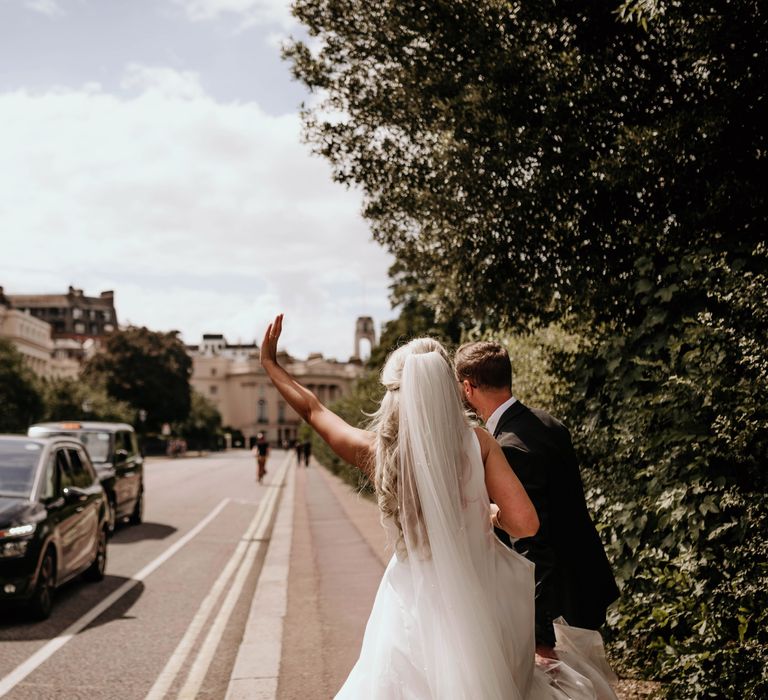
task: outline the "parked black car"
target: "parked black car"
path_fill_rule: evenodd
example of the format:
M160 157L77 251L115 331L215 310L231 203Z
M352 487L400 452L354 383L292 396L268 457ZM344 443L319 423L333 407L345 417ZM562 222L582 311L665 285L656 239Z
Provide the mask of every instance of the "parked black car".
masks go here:
M105 492L82 444L71 438L33 439L22 436L0 436L0 603L25 601L34 617L44 620L50 613L55 588L83 572L88 580L97 581L104 577L107 556L108 510Z
M124 423L63 421L35 424L28 429L28 436L33 437L44 437L56 435L67 435L75 437L85 446L107 494L109 506L109 532L113 532L117 522L127 517L132 525L142 523L144 500L143 469L143 459L139 451L136 435L132 426Z

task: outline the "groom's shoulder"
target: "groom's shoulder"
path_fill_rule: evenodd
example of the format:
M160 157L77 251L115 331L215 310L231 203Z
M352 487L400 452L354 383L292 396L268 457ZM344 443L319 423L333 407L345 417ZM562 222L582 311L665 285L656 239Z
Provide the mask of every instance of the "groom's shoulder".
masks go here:
M558 419L543 409L537 408L530 408L529 410L538 421L548 426L560 428L565 428L564 424Z
M528 424L528 429L537 432L544 431L549 434L557 434L565 438L570 439L570 433L566 426L557 418L545 410L540 408L527 408L527 411L521 415L521 419Z

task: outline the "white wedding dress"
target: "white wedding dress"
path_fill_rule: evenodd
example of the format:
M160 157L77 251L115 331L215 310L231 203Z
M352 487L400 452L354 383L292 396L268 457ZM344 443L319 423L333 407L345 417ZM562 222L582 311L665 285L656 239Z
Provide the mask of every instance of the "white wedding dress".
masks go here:
M545 668L534 665L534 564L501 543L494 535L489 518L489 500L478 438L459 410L458 418L449 404L454 387L441 387L436 371L420 361L413 372L428 388L400 397L400 441L401 471L398 476L402 514L417 501L418 517L403 517L404 550L392 557L384 573L365 632L360 657L337 696L337 700L616 700L610 684L616 680L606 662L599 633L556 625L558 660ZM403 387L407 379L410 357L403 372ZM396 538L396 529L391 522L387 528ZM452 428L458 436L453 445Z

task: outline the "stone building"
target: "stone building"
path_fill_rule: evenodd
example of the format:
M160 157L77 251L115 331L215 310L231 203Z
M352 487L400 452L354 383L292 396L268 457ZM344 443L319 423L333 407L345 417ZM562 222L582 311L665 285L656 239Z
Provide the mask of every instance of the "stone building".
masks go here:
M44 323L49 326L49 337L53 340L52 359L48 375L77 377L81 363L97 350L103 337L117 328L117 317L114 304L114 292L102 291L98 297L85 297L83 290L69 286L67 294L27 294L1 295L8 307Z
M84 295L83 290L69 286L67 294L51 294L7 295L7 299L14 308L25 311L51 325L53 339L66 338L82 341L101 338L117 328L117 317L114 304L114 293L110 291L102 291L98 297L89 297Z
M49 324L25 312L12 308L7 298L3 294L2 286L0 288L0 337L9 340L23 357L27 365L37 374L41 376L50 376L52 372L54 342L51 336L51 328Z
M289 442L297 438L301 419L286 403L271 384L259 361L259 350L256 344L229 344L222 334L206 334L199 345L186 346L193 361L192 387L215 404L222 416L223 425L242 431L248 445L253 443L257 434L262 432L271 443ZM363 372L363 362L355 356L346 362L325 358L319 353L312 353L305 361L295 358L284 352L279 355L279 362L305 386L315 393L323 403L328 403L349 393L354 382ZM366 327L367 337L373 343L371 320L370 328ZM359 346L356 333L356 351Z

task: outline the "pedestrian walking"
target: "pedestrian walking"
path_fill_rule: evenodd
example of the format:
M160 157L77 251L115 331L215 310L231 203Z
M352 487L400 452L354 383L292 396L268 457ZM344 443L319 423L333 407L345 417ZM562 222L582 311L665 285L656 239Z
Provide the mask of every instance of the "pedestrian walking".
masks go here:
M311 441L312 440L308 439L302 443L302 454L304 462L305 467L308 467L311 455Z
M262 483L263 479L267 472L266 469L266 464L270 449L268 441L263 433L259 433L257 436L257 440L252 452L256 458L257 464L257 479L258 483Z

